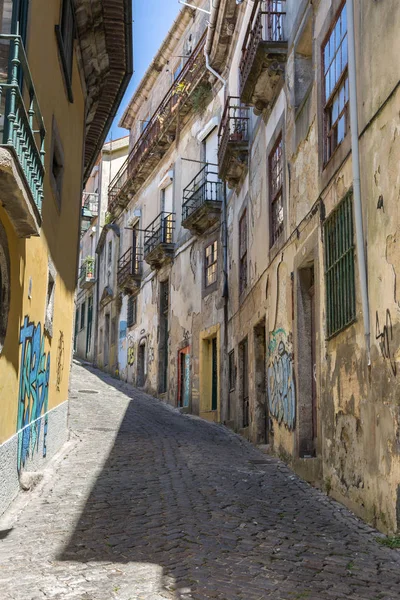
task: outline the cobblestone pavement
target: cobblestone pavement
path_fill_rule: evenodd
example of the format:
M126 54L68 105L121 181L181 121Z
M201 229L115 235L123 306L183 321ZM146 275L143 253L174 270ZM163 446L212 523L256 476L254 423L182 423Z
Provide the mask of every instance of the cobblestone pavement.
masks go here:
M400 552L380 546L376 540L378 534L346 510L300 480L279 460L269 457L223 427L181 415L150 397L91 369L76 365L73 370L71 400L71 440L46 471L44 479L32 492L22 493L2 520L0 531L0 600L141 600L182 599L259 600L269 598L280 600L319 600L323 599L382 600L400 599Z

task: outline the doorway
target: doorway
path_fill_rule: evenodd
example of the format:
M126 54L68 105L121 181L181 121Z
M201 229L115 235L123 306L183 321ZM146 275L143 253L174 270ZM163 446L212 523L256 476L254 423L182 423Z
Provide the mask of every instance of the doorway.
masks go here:
M240 362L240 383L241 399L242 427L244 428L248 427L250 423L249 406L249 388L248 365L248 341L247 337L239 344Z
M138 350L137 363L137 387L144 387L146 378L146 340L142 339L139 344Z
M188 408L190 400L190 347L188 346L183 349L179 351L178 358L178 406L184 408Z
M86 358L87 358L91 350L92 337L92 333L93 311L93 296L90 296L88 300L88 306L87 325L86 348Z
M108 312L105 316L105 323L104 344L104 366L108 366L109 362L110 337L110 315Z
M168 354L169 332L169 321L168 317L169 309L169 280L160 282L160 331L159 354L159 393L167 393L168 375Z
M268 428L269 420L266 383L267 379L266 366L266 324L264 318L260 323L255 326L254 331L254 346L255 368L255 411L254 418L256 427L257 443L268 443Z
M220 330L219 326L214 326L200 333L200 409L200 417L219 423L220 417L220 371L221 367L220 358Z
M316 350L316 327L314 277L314 263L298 270L297 330L298 344L298 414L299 436L299 457L306 458L316 456L317 433L318 429L317 415Z

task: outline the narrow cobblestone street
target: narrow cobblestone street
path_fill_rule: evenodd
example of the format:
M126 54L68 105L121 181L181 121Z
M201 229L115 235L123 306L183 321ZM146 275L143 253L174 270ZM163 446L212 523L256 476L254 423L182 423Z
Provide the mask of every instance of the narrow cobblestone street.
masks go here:
M324 599L387 600L400 598L400 552L381 546L376 540L378 534L342 507L300 480L281 462L264 454L223 427L181 415L152 398L89 368L73 365L70 417L71 438L66 447L50 465L42 481L32 492L22 493L2 520L0 542L0 600L112 600L157 600L163 598L245 600L278 599L319 600Z

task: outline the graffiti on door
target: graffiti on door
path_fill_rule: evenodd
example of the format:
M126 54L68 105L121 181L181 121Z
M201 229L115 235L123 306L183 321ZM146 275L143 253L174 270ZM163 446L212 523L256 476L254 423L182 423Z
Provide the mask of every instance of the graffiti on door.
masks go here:
M270 414L280 423L282 423L290 430L294 430L296 418L296 398L293 365L292 342L291 335L286 333L284 329L280 328L270 334L269 351L269 361L267 373L267 380L268 398Z
M35 326L26 315L20 330L19 342L22 347L21 351L20 374L17 423L18 441L17 466L19 472L25 464L27 458L39 450L40 438L43 417L44 417L43 432L43 457L46 457L46 444L48 421L48 391L50 372L50 352L45 353L45 340L40 322Z

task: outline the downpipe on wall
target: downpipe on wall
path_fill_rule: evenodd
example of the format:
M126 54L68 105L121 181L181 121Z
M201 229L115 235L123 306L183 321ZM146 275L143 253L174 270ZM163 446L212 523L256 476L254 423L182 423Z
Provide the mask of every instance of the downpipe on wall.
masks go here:
M364 332L366 341L367 359L368 366L371 366L370 349L370 329L369 306L367 274L364 233L363 228L360 172L359 140L358 133L357 91L356 72L355 31L354 22L354 4L353 0L347 0L348 42L349 95L350 120L353 176L353 188L357 253L362 304L364 327Z

